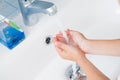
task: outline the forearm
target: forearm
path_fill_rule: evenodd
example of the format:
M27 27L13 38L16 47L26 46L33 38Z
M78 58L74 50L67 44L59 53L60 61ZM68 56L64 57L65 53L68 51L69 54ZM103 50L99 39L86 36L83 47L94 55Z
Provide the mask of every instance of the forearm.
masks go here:
M116 39L118 40L88 40L86 43L86 52L89 53L95 54L106 55L119 56L120 56L120 39Z
M109 78L107 77L94 66L87 58L83 57L82 59L77 62L80 66L86 75L88 80L109 80Z

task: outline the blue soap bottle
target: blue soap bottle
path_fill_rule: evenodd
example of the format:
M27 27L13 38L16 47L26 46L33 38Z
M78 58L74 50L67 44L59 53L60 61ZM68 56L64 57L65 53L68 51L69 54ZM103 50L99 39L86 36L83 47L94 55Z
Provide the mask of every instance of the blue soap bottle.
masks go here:
M3 19L1 23L0 21L0 42L4 45L10 49L12 49L16 46L22 41L25 39L25 36L23 31L20 27L10 20L6 19L4 19L4 21ZM4 17L2 16L0 15L0 17Z

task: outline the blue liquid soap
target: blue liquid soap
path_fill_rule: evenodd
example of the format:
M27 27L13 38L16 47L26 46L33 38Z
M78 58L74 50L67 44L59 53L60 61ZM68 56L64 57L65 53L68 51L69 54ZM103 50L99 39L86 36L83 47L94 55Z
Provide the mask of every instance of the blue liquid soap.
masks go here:
M26 38L25 37L24 32L19 29L17 29L12 26L8 26L10 25L6 26L3 30L3 34L5 38L5 40L1 39L1 43L3 44L10 49L12 49L16 46L22 41Z

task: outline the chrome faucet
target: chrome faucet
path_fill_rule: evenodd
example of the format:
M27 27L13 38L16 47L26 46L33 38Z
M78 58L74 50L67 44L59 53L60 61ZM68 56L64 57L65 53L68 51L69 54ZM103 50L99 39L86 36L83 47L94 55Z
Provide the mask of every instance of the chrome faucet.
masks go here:
M37 0L18 0L18 1L20 8L24 21L25 25L30 25L31 23L29 19L30 15L37 13L42 13L50 15L50 16L55 14L57 12L57 8L56 7L53 3L45 1Z
M75 63L71 65L66 69L65 75L66 73L67 80L87 80L86 76L78 64Z

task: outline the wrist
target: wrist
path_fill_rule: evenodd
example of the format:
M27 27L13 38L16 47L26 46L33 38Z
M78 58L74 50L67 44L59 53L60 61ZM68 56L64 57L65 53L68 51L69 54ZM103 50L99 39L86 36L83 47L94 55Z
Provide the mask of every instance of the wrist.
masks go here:
M80 47L85 53L89 53L90 49L90 45L91 41L88 39L84 39L86 40L83 40L80 46Z
M85 55L81 56L79 56L76 61L77 64L80 64L85 63L83 62L87 59Z

